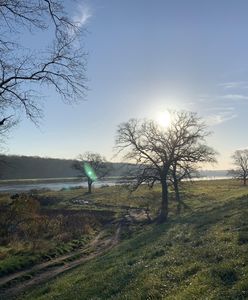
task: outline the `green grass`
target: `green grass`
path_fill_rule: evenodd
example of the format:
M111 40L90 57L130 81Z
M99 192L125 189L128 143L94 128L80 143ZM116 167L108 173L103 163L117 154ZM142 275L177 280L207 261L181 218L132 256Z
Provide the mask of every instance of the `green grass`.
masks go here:
M30 248L25 247L21 245L19 249L12 249L14 248L7 249L2 247L1 252L2 256L0 262L0 276L1 276L13 273L13 272L25 269L33 265L59 256L76 250L86 245L92 237L88 236L90 235L86 235L80 239L71 241L67 243L53 244L55 245L49 244L48 248L44 247L44 248L40 247L38 250L34 251Z
M248 188L240 186L238 182L232 181L186 183L184 189L184 200L191 208L180 216L174 215L174 204L170 205L172 212L167 224L159 225L153 224L144 226L141 231L132 234L130 238L124 240L107 254L90 261L67 273L22 295L19 299L81 299L124 299L171 299L175 300L190 299L248 299ZM142 197L147 201L155 201L156 206L159 202L159 186L153 191L149 191L143 188L136 197Z
M17 271L30 266L35 262L40 259L40 256L38 255L34 255L26 252L26 253L22 255L14 254L10 256L9 256L2 261L0 263L0 276L5 275L14 271Z

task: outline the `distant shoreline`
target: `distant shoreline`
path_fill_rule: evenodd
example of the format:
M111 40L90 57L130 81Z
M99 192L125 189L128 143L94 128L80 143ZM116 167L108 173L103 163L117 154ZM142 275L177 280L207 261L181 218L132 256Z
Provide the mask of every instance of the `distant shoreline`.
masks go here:
M4 179L0 180L0 186L5 185L21 185L25 184L54 183L77 183L85 182L88 180L84 177L67 177L63 178L43 178L23 179ZM190 179L194 181L207 180L219 180L232 179L232 177L230 176L216 176L210 175L212 176L203 176L192 178ZM111 177L106 177L100 180L100 182L113 181L118 181L124 179L124 177L118 176L109 176ZM185 179L185 181L191 180L189 179Z
M63 178L44 178L24 179L6 179L0 180L0 186L5 185L16 185L21 184L19 185L26 184L47 183L61 183L72 182L70 183L77 182L83 182L87 181L87 179L83 177L67 177ZM100 180L103 181L115 180L119 180L122 178L120 177L107 177L103 179Z
M26 179L10 179L0 180L0 185L10 184L25 184L41 183L45 183L62 182L72 182L81 181L81 178L73 177L69 178L44 178Z
M58 191L64 189L87 188L87 183L86 179L79 178L75 177L71 178L56 178L36 179L8 180L4 180L0 181L0 193L14 193L35 191L44 190ZM96 181L94 184L94 188L100 188L106 186L113 186L118 185L127 184L128 182L119 177L109 177L102 180ZM233 178L226 176L211 176L207 177L192 178L191 180L197 182L202 181L230 180ZM185 180L185 182L189 182L190 180Z

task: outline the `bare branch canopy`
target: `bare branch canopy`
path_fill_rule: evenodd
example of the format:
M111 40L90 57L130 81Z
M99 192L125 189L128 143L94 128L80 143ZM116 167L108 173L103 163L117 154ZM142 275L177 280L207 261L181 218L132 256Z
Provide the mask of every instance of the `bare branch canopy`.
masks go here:
M169 179L180 181L184 177L189 175L191 171L198 163L211 162L215 162L215 158L216 152L205 143L205 138L210 134L205 125L195 113L181 111L171 113L171 123L169 127L165 129L160 127L154 120L143 120L132 119L125 123L120 124L117 131L116 142L116 148L119 153L123 153L126 160L130 160L137 164L138 168L134 177L136 181L136 187L143 183L148 183L151 187L156 182L160 182L162 187L162 199L160 215L160 221L166 221L168 213L168 183ZM179 174L179 171L184 173Z
M35 122L42 116L42 112L38 99L41 90L47 87L51 87L67 102L76 101L83 98L86 90L86 54L81 46L80 40L82 35L82 30L79 25L71 20L65 12L62 1L56 0L0 0L0 93L0 120L4 120L9 114L20 115L24 114L30 119ZM25 44L25 34L32 34L33 38L37 34L42 36L43 32L50 40L44 39L42 49L35 48L35 45Z
M248 149L244 149L242 150L236 150L232 156L233 164L235 165L235 169L229 170L228 173L229 174L233 176L235 178L242 180L244 185L248 184L247 183L248 175Z

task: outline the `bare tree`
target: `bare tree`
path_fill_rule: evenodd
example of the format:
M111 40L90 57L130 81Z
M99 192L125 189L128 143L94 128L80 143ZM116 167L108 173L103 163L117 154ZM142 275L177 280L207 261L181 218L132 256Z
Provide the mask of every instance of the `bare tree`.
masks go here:
M73 165L72 167L79 171L83 176L87 178L88 188L88 193L92 193L92 185L97 179L101 179L107 175L110 171L110 167L104 157L97 153L89 152L87 152L82 155L79 155L78 159L77 160Z
M167 220L168 212L168 204L169 200L168 191L169 176L174 163L177 167L181 164L194 164L200 162L205 162L207 158L214 157L215 151L211 148L205 145L205 137L210 133L206 130L206 126L196 114L188 112L172 112L171 122L170 126L166 129L161 128L157 123L151 120L140 121L136 119L132 119L125 123L120 124L118 128L116 140L116 146L119 152L125 151L124 158L129 160L133 160L138 166L138 172L136 178L136 187L143 183L147 183L152 187L155 182L160 182L162 187L162 200L159 218L159 222L163 222Z
M244 150L236 150L232 156L233 163L236 167L237 168L228 171L228 174L232 175L235 178L240 179L242 180L244 185L248 184L247 183L248 175L248 149L244 149Z
M169 180L171 183L173 187L175 194L175 199L177 203L177 212L179 215L183 207L184 208L188 208L188 207L184 202L181 196L180 190L180 186L181 186L183 180L190 180L194 177L197 177L198 175L197 167L187 163L182 163L175 161L174 161L171 166L169 176Z
M58 0L0 0L0 121L0 125L8 125L10 120L9 114L20 115L23 111L28 118L35 122L43 115L37 97L41 95L39 92L47 86L52 87L65 101L70 102L83 97L86 89L85 82L86 55L79 43L82 35L82 31L79 24L72 21L65 12L62 1ZM33 35L42 32L46 32L49 40L48 46L44 40L44 49L36 49L24 43L24 38L28 31Z

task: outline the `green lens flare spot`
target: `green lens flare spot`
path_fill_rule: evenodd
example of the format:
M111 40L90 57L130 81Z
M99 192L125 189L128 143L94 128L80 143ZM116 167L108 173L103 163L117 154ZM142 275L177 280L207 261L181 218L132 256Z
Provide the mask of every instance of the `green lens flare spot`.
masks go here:
M85 162L83 166L84 167L84 171L87 177L89 177L92 181L96 181L97 179L97 177L94 170L91 166L90 164Z

